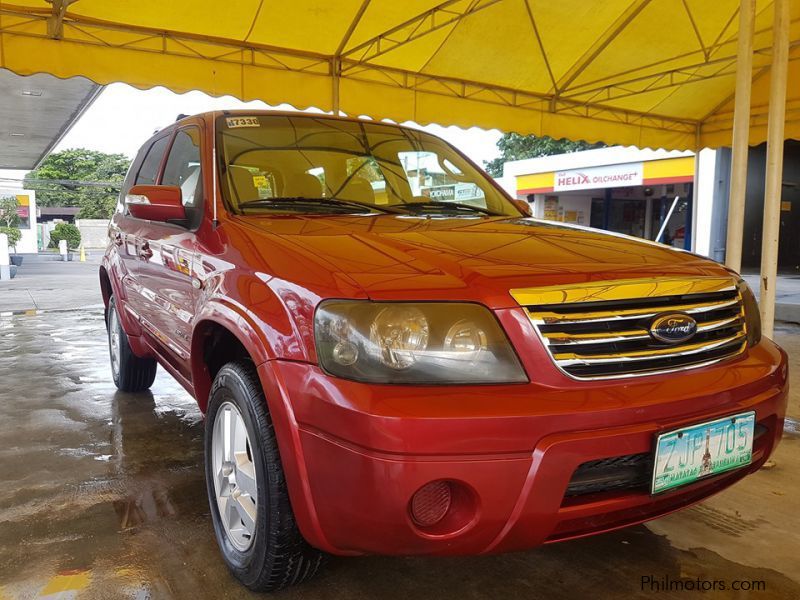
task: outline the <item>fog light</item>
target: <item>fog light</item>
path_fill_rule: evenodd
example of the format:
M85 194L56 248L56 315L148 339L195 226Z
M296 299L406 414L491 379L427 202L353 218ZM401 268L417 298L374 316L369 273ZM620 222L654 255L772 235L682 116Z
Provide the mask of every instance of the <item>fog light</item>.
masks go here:
M443 479L426 484L415 493L411 500L411 516L415 523L422 527L431 527L443 519L450 509L452 498L451 484Z

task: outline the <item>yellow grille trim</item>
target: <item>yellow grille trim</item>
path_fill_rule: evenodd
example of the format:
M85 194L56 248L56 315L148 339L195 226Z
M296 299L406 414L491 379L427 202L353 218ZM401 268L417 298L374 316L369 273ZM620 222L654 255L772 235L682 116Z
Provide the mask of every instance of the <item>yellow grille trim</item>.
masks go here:
M578 380L613 379L685 370L713 364L740 354L745 350L747 332L742 299L734 277L667 277L656 279L616 280L510 290L510 294L522 306L557 367L568 376ZM721 334L726 337L700 341L691 341L664 347L642 347L616 351L614 343L649 339L649 329L625 321L624 319L647 319L662 313L675 311L691 314L698 319L697 333L712 332L735 325L737 331ZM652 359L668 360L679 356L697 357L676 367L668 363L643 369L636 368L638 363ZM636 303L652 298L666 298L684 295L682 300L666 306L649 306ZM725 317L706 320L703 313L725 309L731 312ZM570 332L571 327L586 323L603 330ZM713 300L697 295L733 292L729 297ZM574 304L589 304L580 307L580 313L560 309ZM704 359L706 354L725 348L725 355ZM604 301L610 303L592 310L591 303ZM561 331L542 331L544 325ZM572 369L594 369L576 374ZM561 347L561 352L554 352L556 346ZM624 363L628 368L619 370ZM603 352L605 343L610 346Z
M677 295L709 293L736 289L736 281L730 277L668 277L650 280L636 279L588 282L564 285L528 288L519 288L510 290L510 295L522 306L636 299Z
M546 324L568 323L577 321L582 322L601 319L610 319L619 317L652 316L666 311L671 312L685 312L689 314L730 307L739 304L740 300L736 297L724 302L715 301L677 305L666 307L642 307L631 309L627 309L603 311L591 311L565 314L545 311L528 311L532 318L539 322Z
M709 341L690 344L670 346L665 348L613 353L606 354L584 355L577 353L554 353L553 356L557 361L584 361L593 362L609 360L614 360L630 358L645 358L669 355L676 355L684 353L692 353L706 349L711 349L727 345L745 337L745 332L741 331L734 335L720 340Z
M549 332L541 334L547 339L549 344L558 345L563 345L582 342L585 343L597 340L603 341L612 338L645 338L650 337L649 331L645 329L636 329L616 332L585 333L572 334L561 332ZM735 316L706 322L696 328L698 333L736 324L742 319L742 314Z

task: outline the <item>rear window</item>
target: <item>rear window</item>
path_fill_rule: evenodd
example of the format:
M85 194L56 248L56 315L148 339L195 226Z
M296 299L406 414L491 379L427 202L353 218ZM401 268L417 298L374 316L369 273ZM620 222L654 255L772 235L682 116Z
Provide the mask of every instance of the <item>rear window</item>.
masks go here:
M190 228L195 228L200 223L202 208L202 174L200 148L200 129L193 126L178 131L172 144L161 181L161 185L172 185L180 187L182 196L182 201L186 209L187 218Z
M169 137L165 136L154 141L150 147L137 175L135 182L136 185L155 185L158 172L166 147Z

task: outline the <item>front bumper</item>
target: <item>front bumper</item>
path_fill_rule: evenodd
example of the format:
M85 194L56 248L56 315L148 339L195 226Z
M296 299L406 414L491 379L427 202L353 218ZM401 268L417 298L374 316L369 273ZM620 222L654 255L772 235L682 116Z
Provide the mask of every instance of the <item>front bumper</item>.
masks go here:
M684 373L612 382L571 382L559 388L534 384L497 386L443 387L375 386L328 377L314 365L270 360L259 367L273 415L295 514L302 533L311 544L334 554L475 554L518 550L631 525L669 513L711 495L761 467L781 437L787 398L786 355L768 339L733 361ZM570 479L582 463L603 458L651 452L658 433L690 424L754 409L757 422L766 429L755 442L752 464L652 497L647 489L617 490L580 496L564 496ZM439 479L454 481L467 492L452 525L424 531L410 518L409 501L421 486Z

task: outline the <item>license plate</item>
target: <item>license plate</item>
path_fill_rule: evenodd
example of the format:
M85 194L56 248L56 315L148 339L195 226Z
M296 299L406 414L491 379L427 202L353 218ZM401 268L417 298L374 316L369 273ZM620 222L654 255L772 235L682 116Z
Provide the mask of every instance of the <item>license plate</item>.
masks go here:
M696 481L700 479L744 466L752 462L752 451L755 423L755 412L751 411L695 425L664 433L658 436L656 447L651 493L655 494Z

